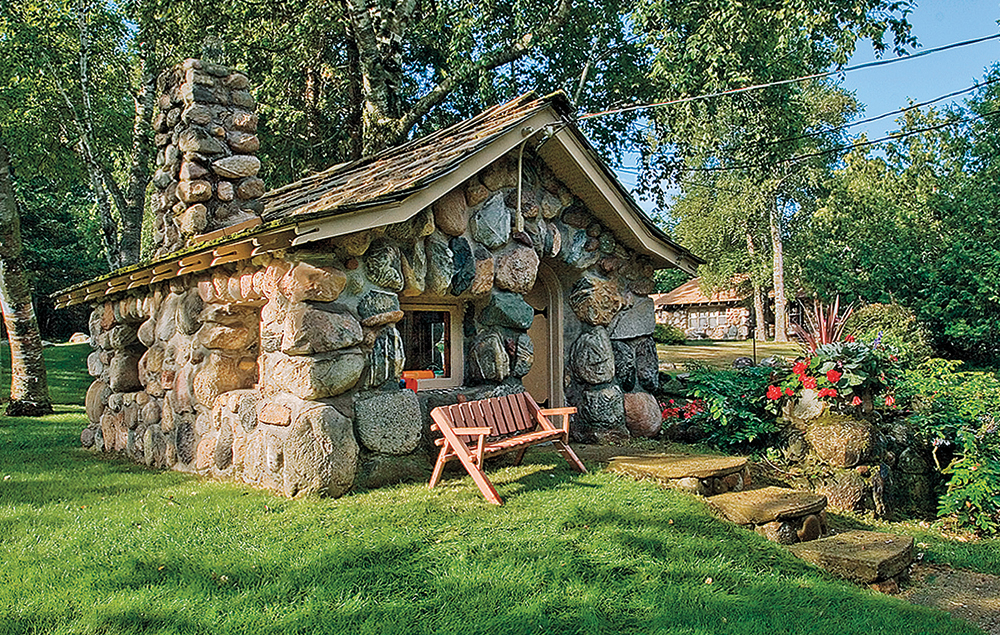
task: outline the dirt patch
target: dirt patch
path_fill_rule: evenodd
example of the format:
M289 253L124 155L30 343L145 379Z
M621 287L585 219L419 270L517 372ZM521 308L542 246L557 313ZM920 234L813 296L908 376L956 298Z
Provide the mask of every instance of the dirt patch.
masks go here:
M945 611L956 617L976 625L991 635L1000 635L1000 576L952 569L949 567L919 563L914 566L908 583L901 596L912 603L935 608Z

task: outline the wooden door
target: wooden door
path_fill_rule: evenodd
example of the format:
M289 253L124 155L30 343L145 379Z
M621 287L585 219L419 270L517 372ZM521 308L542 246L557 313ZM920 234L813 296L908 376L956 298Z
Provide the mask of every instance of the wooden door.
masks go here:
M534 347L533 362L530 371L523 379L524 386L541 407L552 407L555 402L552 398L553 382L552 336L550 321L552 314L552 294L540 271L535 285L525 296L526 302L534 308L535 313L533 321L528 333Z

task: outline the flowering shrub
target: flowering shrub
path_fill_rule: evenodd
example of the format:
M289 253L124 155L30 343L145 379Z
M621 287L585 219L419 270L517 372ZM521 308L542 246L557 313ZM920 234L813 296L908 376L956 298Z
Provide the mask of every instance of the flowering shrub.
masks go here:
M847 340L818 346L811 356L798 359L789 371L778 375L777 381L768 386L765 396L772 412L777 412L784 399L801 396L804 389L816 391L819 398L828 402L839 410L861 407L866 411L876 405L891 408L895 406L894 386L899 376L898 361L893 351L882 346L877 342L869 344L854 341L849 335Z
M691 401L684 405L675 404L675 400L671 399L665 404L661 403L663 421L668 424L675 420L680 419L687 420L701 412L704 411L705 404L702 400L698 399Z

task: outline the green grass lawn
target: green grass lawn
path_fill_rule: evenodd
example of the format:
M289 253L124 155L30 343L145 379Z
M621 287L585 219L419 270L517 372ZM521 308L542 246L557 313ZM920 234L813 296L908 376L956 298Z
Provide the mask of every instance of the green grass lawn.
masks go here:
M659 344L657 348L660 362L669 362L681 367L686 364L695 363L718 368L730 368L734 360L739 357L754 357L753 340L734 341L691 340L682 345L670 346ZM797 343L756 342L756 358L758 362L767 357L774 356L795 358L801 354L801 350Z
M55 415L38 419L0 417L0 634L221 633L566 633L788 634L977 633L975 629L944 614L836 580L757 535L716 519L701 500L601 472L578 476L555 454L534 451L523 466L493 469L490 474L507 503L502 509L486 504L468 477L450 476L434 491L418 483L352 494L337 500L312 498L290 501L234 484L211 482L174 472L155 472L78 448L78 436L86 417L79 405L61 405ZM995 542L960 545L958 549L993 555L993 568L1000 566Z
M86 358L93 350L89 344L62 344L54 346L45 347L44 355L51 400L57 404L83 404L86 391L94 379L87 374ZM10 382L10 350L8 344L5 342L0 345L0 400L5 401L9 398Z

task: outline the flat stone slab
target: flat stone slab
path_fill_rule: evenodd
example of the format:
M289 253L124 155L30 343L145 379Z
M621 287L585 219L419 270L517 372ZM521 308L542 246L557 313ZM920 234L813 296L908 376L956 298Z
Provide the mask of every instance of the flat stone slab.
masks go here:
M706 500L729 520L740 525L762 525L775 521L798 518L821 513L827 505L827 497L805 491L770 486L760 489L726 493L708 497Z
M903 572L912 561L914 541L913 537L866 531L851 531L829 537L793 545L789 548L795 555L842 578L865 584L890 579Z
M747 459L743 457L736 457L701 455L662 455L656 456L616 457L609 461L608 471L639 477L647 477L662 480L672 480L686 478L706 479L711 478L720 478L743 471L746 467Z

